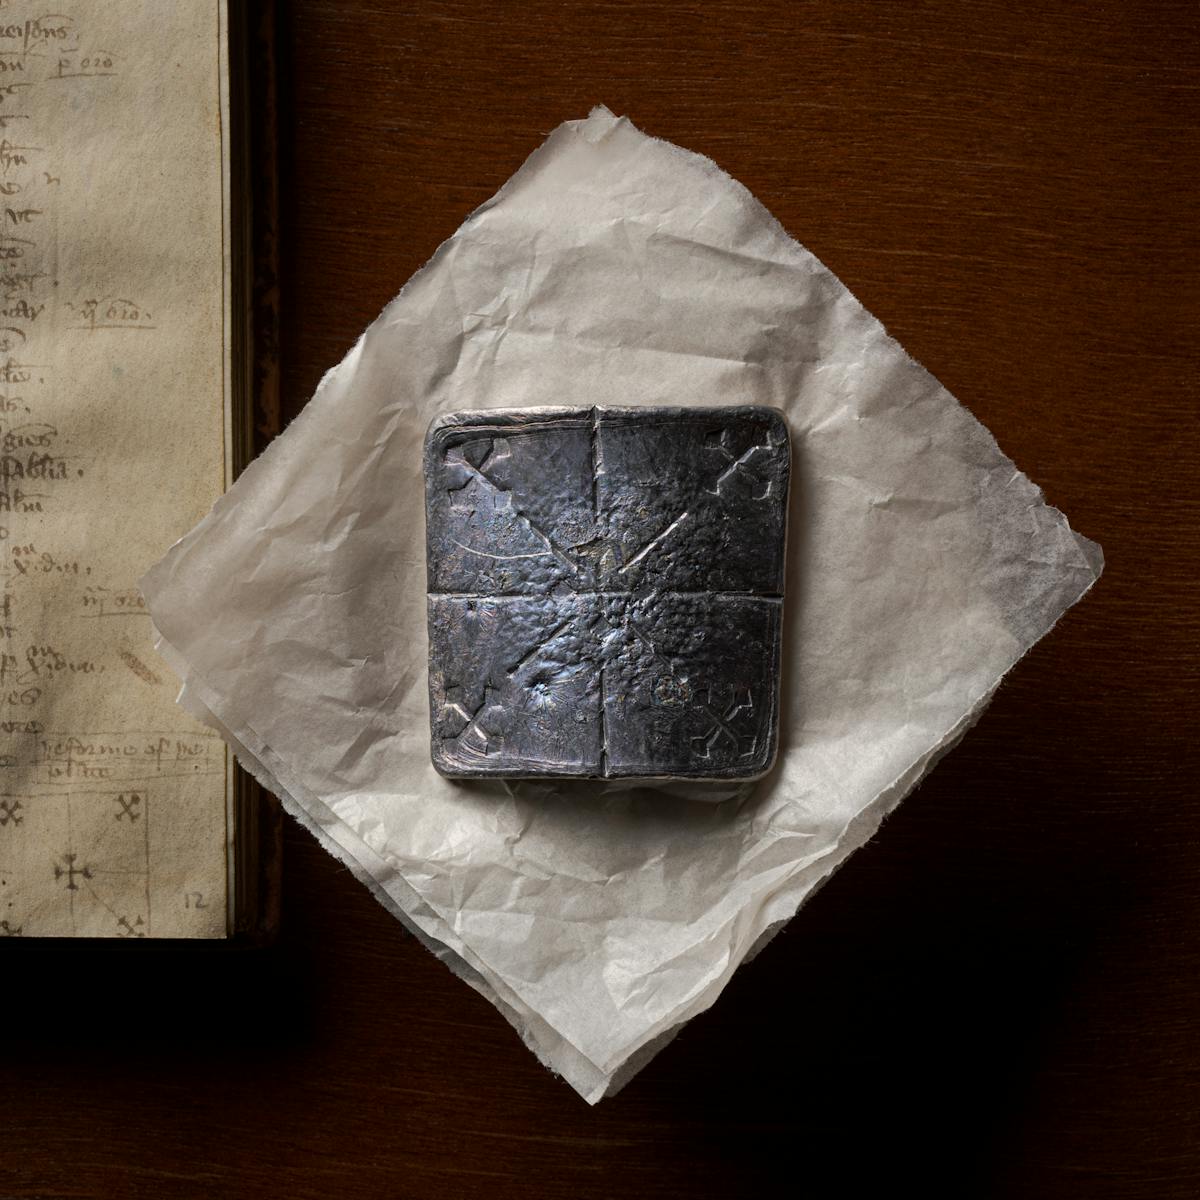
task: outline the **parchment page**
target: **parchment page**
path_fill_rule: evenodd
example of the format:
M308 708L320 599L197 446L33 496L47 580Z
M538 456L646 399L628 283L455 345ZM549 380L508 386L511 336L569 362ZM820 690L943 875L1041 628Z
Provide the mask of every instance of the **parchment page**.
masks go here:
M224 7L215 0L166 4L137 0L61 0L53 14L27 2L0 4L0 600L0 936L211 937L226 934L229 761L222 741L174 705L177 682L153 650L151 625L135 581L163 548L204 514L226 484L225 312Z

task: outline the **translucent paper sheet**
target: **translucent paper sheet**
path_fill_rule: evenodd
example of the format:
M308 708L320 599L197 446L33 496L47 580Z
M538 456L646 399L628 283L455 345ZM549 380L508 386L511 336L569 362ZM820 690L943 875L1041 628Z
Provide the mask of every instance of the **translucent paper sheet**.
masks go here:
M505 187L444 243L323 382L306 410L142 581L165 656L186 681L181 701L223 733L243 762L448 965L496 1004L538 1056L591 1103L617 1088L686 1021L713 1003L735 970L860 843L980 712L1001 677L1097 579L1102 557L1001 453L989 433L893 341L846 289L739 185L706 159L653 139L601 109L557 129ZM452 784L430 767L421 441L432 417L457 408L569 404L766 404L784 410L794 440L781 750L777 768L749 794L700 805L685 794L617 786Z

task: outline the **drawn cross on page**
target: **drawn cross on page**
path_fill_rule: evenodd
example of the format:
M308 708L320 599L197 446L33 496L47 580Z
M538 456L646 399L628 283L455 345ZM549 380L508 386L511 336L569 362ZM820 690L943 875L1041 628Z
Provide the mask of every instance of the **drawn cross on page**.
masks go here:
M75 853L69 852L62 855L61 862L54 865L54 878L59 881L65 880L65 886L68 891L78 891L80 886L79 880L90 880L93 876L92 869L88 864L78 865L78 857Z

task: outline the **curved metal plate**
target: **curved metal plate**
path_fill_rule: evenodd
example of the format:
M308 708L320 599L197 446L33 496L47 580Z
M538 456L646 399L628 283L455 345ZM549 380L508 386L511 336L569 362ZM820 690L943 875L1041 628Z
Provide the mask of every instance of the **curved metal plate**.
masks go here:
M775 759L790 446L784 417L774 409L747 406L707 408L550 408L469 411L441 417L429 429L425 446L432 755L437 770L452 777L538 776L722 779L757 777Z

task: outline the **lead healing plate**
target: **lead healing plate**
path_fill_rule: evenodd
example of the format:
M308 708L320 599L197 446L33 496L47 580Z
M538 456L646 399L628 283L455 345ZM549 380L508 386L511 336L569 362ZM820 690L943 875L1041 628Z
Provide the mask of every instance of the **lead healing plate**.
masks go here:
M469 411L438 417L427 432L425 454L432 759L439 772L451 777L754 778L770 768L776 754L786 520L790 449L784 417L768 407L704 408L542 408Z

